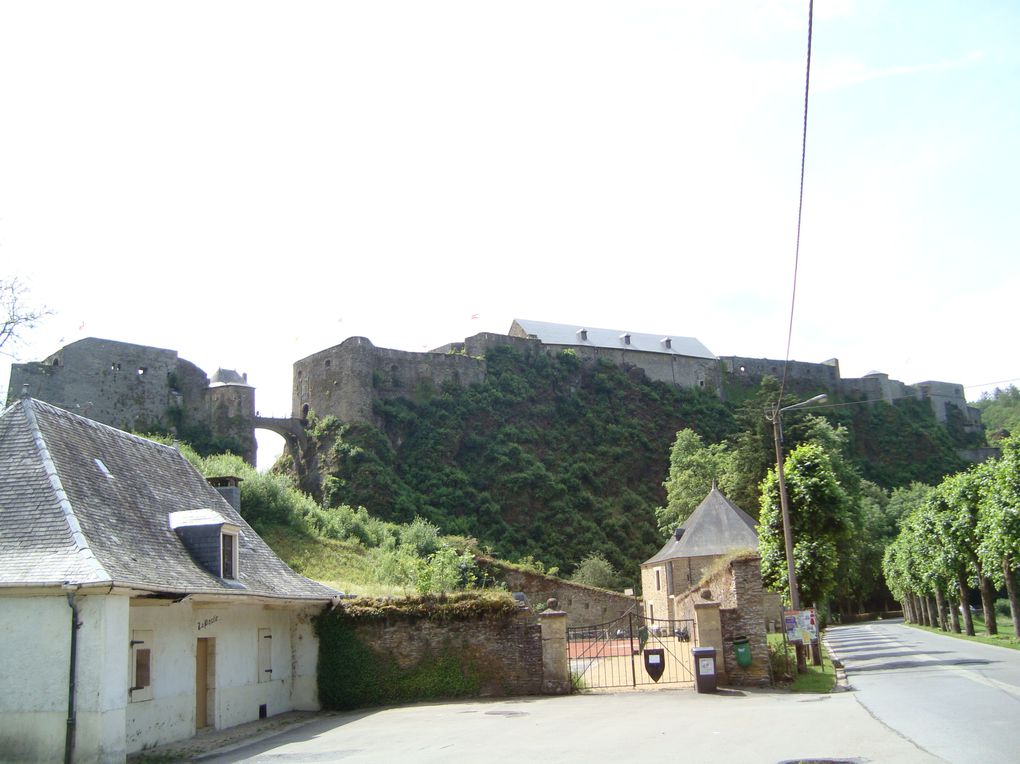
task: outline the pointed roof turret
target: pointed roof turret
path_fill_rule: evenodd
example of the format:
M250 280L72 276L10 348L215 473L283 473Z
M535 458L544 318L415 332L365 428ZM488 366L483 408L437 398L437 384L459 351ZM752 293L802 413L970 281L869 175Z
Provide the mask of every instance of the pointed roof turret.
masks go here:
M721 555L740 548L757 548L758 541L756 521L724 496L714 482L710 492L677 531L656 555L646 561L644 565L661 562L669 559Z

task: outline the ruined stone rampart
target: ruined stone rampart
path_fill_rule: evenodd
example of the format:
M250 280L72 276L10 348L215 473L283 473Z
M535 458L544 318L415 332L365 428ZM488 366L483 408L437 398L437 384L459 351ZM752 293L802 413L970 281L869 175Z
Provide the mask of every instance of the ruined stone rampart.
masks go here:
M307 357L295 363L292 412L295 417L306 418L311 411L320 416L333 415L345 422L374 422L373 401L396 397L426 396L446 384L465 386L485 381L485 360L458 353L417 353L375 347L366 337L352 337L340 344Z
M212 436L232 439L241 445L242 456L253 464L255 458L254 423L254 390L239 377L237 383L215 383L195 364L179 357L177 351L95 338L86 338L68 345L42 361L12 365L8 398L9 404L26 389L31 396L86 417L126 431L144 432L162 429L205 427Z

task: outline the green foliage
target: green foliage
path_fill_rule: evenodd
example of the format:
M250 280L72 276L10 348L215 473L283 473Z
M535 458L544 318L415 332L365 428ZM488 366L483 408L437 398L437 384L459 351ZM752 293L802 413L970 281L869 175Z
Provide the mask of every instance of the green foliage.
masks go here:
M822 447L812 442L797 446L786 460L785 474L794 544L794 562L802 603L825 603L834 588L839 559L838 549L847 538L852 528L850 517L850 499L836 478L831 459ZM759 530L759 551L761 555L763 579L767 585L788 595L787 569L778 482L774 472L770 472L762 486L762 507Z
M1000 433L1006 436L1013 434L1020 434L1020 390L1014 384L1005 389L996 388L992 394L984 393L979 401L972 404L981 411L982 421L988 433Z
M726 474L730 463L730 455L724 444L705 445L701 437L694 430L684 429L677 433L671 450L668 478L663 484L666 491L667 505L655 509L658 530L664 535L668 535L683 524L709 492L713 484Z
M579 562L569 580L573 582L595 587L612 590L620 589L620 574L601 553L595 552L588 555Z
M446 386L424 399L393 398L378 403L376 412L384 428L338 425L318 437L318 464L323 480L322 496L325 506L363 506L390 522L409 522L419 516L446 532L482 538L500 557L541 559L554 568L570 567L590 552L600 552L617 570L634 570L659 543L654 526L654 507L663 503L661 487L669 445L679 428L689 427L713 442L732 432L733 421L724 404L711 394L680 390L633 375L612 363L581 363L575 355L521 354L510 347L492 349L487 358L487 382L469 387Z
M853 434L851 446L853 456L864 477L889 489L917 482L935 485L944 476L965 468L965 464L956 453L956 446L946 429L938 424L928 402L914 399L901 399L892 404L879 402L851 407L850 429Z
M412 665L393 660L393 656L376 652L359 637L357 626L361 623L383 620L471 621L486 618L514 618L517 612L517 605L507 593L485 595L462 593L457 595L388 599L357 599L344 602L340 608L319 615L314 622L319 642L318 680L320 703L328 710L346 710L361 707L442 698L452 698L478 695L488 669L459 645L445 644Z
M341 710L430 699L463 697L477 694L480 686L478 665L452 647L442 654L427 657L411 668L403 669L390 657L377 654L359 639L352 625L338 619L331 623L321 616L315 626L320 641L318 686L320 702L325 710Z

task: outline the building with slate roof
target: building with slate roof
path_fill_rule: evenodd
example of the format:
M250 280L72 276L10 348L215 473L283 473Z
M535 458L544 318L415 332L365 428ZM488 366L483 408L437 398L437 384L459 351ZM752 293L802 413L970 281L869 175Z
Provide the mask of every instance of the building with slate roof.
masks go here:
M684 388L706 389L718 394L721 389L720 365L716 356L696 338L680 336L641 333L629 331L551 323L526 319L514 319L509 332L511 337L536 340L555 352L569 348L582 359L604 359L642 369L649 378Z
M276 556L236 510L174 449L115 429L37 400L24 397L0 415L0 660L0 686L20 691L0 693L0 759L24 761L60 761L70 747L75 761L123 761L128 753L190 737L203 727L223 728L290 710L317 708L316 677L317 643L309 620L340 593L298 575Z
M642 593L646 615L650 618L673 620L676 616L675 597L686 593L698 583L706 569L722 557L739 549L758 549L757 522L744 511L730 501L713 485L707 496L657 553L641 565Z

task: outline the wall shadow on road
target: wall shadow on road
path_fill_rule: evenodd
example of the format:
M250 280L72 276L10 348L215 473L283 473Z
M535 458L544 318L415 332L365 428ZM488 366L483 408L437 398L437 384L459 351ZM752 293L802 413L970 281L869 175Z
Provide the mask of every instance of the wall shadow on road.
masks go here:
M902 670L922 668L931 669L949 666L980 666L991 665L999 662L980 659L959 659L957 660L914 660L894 661L879 663L867 666L846 665L846 669L849 675L882 671Z
M887 658L906 657L910 657L918 655L918 651L914 650L900 650L898 651L878 651L872 652L840 651L839 656L844 662L861 661ZM940 655L951 654L949 651L925 651L924 655Z

